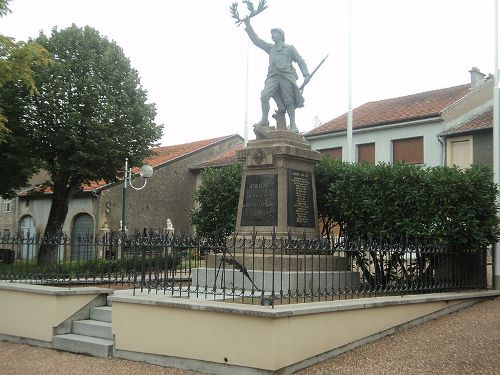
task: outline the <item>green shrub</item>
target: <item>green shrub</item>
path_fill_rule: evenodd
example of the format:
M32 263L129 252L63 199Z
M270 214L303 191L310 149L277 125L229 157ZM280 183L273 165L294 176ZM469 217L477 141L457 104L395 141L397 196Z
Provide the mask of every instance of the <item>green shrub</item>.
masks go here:
M316 172L318 195L318 210L321 218L325 218L339 226L341 235L366 239L373 239L385 242L403 239L421 242L439 242L454 250L462 250L484 248L499 237L499 223L496 204L497 188L492 181L492 170L479 164L465 170L454 167L438 167L428 168L402 163L390 164L382 163L377 165L344 163L330 158L325 158L317 165Z
M204 171L201 184L195 192L195 200L198 205L190 214L191 223L196 229L198 236L214 239L218 239L223 238L235 230L237 211L242 171L242 166L238 163L219 168L209 168Z

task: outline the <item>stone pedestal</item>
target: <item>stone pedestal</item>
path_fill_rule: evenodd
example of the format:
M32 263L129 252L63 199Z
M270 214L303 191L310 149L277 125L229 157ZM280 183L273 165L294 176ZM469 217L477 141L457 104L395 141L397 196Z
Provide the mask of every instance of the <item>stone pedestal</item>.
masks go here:
M259 127L254 129L258 139L248 142L247 147L239 152L238 157L244 167L239 200L236 230L239 236L250 236L254 228L259 236L271 236L274 228L277 237L286 237L290 232L293 237L301 237L305 234L307 238L317 238L318 234L315 178L314 171L315 165L321 158L319 153L312 150L309 144L301 135L285 130L263 127Z

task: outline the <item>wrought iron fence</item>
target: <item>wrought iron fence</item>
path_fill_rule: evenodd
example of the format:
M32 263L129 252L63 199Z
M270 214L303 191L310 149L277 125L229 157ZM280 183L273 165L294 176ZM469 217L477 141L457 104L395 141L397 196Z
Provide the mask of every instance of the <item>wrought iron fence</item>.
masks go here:
M343 239L336 242L295 238L260 237L255 234L249 237L234 236L218 242L187 237L177 238L163 234L147 233L124 236L109 233L101 237L91 236L72 238L63 235L56 237L27 236L5 237L0 239L0 279L27 283L72 286L82 284L124 285L138 292L169 294L175 297L185 297L230 300L243 303L278 304L385 295L397 295L486 288L486 250L472 250L464 252L455 252L442 245L409 243L405 241L390 243L382 243Z

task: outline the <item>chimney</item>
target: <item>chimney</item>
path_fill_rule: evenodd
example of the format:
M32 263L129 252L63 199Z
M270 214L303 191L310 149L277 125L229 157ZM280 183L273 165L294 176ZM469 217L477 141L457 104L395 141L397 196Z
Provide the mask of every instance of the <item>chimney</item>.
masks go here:
M485 74L482 73L477 67L473 67L469 72L471 75L471 89L474 89L478 87L484 82L485 78Z

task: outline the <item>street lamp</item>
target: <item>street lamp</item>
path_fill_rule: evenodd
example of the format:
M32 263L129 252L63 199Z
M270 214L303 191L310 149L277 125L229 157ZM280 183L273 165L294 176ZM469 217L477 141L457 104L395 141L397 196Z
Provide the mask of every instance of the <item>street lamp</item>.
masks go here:
M139 171L140 176L144 179L144 183L141 187L137 187L133 186L132 181L132 168L129 168L128 163L128 158L125 158L124 177L123 192L122 213L121 228L122 238L124 238L126 225L125 226L126 218L126 209L127 193L128 185L135 190L140 190L144 188L147 183L147 179L153 175L153 168L149 165L143 165L140 169L140 173Z

